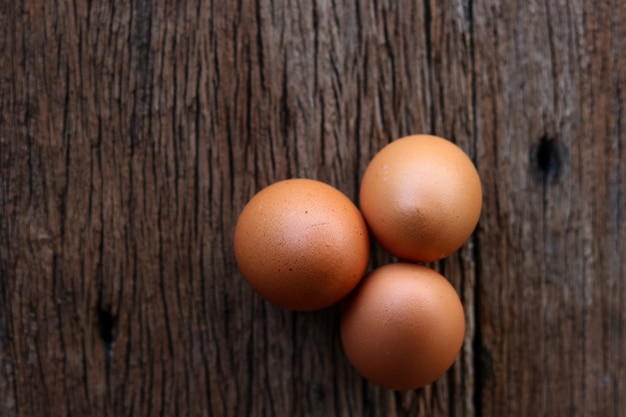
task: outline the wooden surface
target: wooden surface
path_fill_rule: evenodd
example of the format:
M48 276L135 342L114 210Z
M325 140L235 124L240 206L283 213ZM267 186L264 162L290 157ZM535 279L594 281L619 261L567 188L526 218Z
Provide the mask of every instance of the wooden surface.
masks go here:
M0 416L626 416L626 3L620 0L500 1L493 0L393 1L163 1L0 1ZM307 314L283 311L260 300L242 280L232 254L232 238L237 215L254 192L276 180L299 175L330 182L356 201L360 179L370 158L386 143L405 134L435 133L457 142L475 161L484 185L484 209L476 233L462 250L436 266L456 285L468 315L466 340L460 357L445 377L426 389L404 393L382 390L362 380L344 358L338 336L338 307ZM376 250L371 266L390 261L384 253Z

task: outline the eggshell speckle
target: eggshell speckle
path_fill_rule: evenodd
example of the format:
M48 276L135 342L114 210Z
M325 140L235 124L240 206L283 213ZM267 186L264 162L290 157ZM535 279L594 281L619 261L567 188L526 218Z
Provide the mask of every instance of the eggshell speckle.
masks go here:
M254 290L269 301L284 308L303 311L320 309L334 304L350 293L361 279L367 267L369 255L369 239L366 225L359 211L349 198L332 186L315 180L305 179L291 179L275 183L262 190L249 201L240 215L235 229L234 242L235 255L241 273Z
M344 350L349 360L361 375L376 384L389 389L404 390L420 388L439 378L452 365L462 346L465 330L465 319L462 304L455 290L447 279L431 268L419 265L404 263L387 264L377 269L364 278L348 301L342 313L341 326L341 337Z
M479 176L469 157L456 145L445 139L429 135L413 135L396 140L384 147L372 160L365 171L360 190L360 204L363 215L376 241L386 250L401 259L415 261L435 261L447 256L461 247L467 240L477 225L482 205L482 190Z

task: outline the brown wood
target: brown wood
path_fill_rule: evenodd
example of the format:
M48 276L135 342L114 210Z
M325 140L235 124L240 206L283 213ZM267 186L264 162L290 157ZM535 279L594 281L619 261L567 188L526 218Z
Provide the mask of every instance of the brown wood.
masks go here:
M191 1L137 0L121 2L4 0L0 4L0 416L333 416L626 416L626 3L620 0L500 1L491 0L395 1ZM356 201L360 178L370 158L389 140L419 131L433 133L455 140L475 161L484 185L484 210L475 235L462 250L437 265L459 290L465 306L468 328L462 355L446 376L428 388L404 394L380 389L362 380L344 358L338 336L338 307L308 314L283 311L258 298L239 276L232 252L232 234L238 213L255 191L276 180L300 175L330 182ZM371 266L391 260L376 250Z

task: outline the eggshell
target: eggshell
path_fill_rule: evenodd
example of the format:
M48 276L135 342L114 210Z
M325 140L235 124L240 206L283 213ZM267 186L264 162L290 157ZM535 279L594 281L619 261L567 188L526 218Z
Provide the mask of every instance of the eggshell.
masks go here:
M461 247L467 240L477 225L482 207L482 190L479 176L471 160L458 146L445 139L429 135L413 135L396 140L384 147L372 160L365 171L360 190L360 204L363 215L376 241L388 252L404 260L419 261L434 261L447 256Z
M348 301L342 313L341 326L341 340L348 359L360 374L373 383L389 389L404 390L420 388L438 379L453 363L463 343L465 330L465 319L462 304L455 290L447 279L431 268L410 263L393 263L376 269L364 278Z
M293 310L314 310L330 306L349 294L359 282L366 270L369 256L369 239L366 225L359 211L349 198L332 186L315 180L305 179L291 179L272 184L255 195L244 208L237 222L234 238L235 256L242 275L257 293L276 305Z

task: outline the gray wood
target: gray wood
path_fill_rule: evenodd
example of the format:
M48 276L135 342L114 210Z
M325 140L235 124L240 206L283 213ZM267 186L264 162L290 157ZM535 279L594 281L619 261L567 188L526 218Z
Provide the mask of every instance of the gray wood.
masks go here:
M625 197L626 160L624 156L626 84L625 34L626 2L565 2L530 3L522 8L476 5L476 42L485 46L475 52L476 85L476 155L485 188L485 211L478 233L478 305L481 339L480 382L483 415L626 415L626 309L626 286L624 279L626 246Z
M0 5L0 416L210 416L555 416L626 416L626 259L626 161L624 154L626 107L626 3L616 0L498 2L493 0L393 1L188 1L138 0L121 2L5 0ZM387 142L404 135L423 132L441 135L459 144L475 161L484 185L484 208L478 230L463 249L435 266L451 280L463 299L467 320L466 340L460 358L444 377L425 389L403 393L380 389L362 380L343 356L338 335L339 306L315 313L292 313L270 305L256 296L239 275L232 251L232 236L237 216L250 197L265 185L287 177L314 177L336 186L357 202L359 182L370 158ZM371 267L392 259L376 248Z

